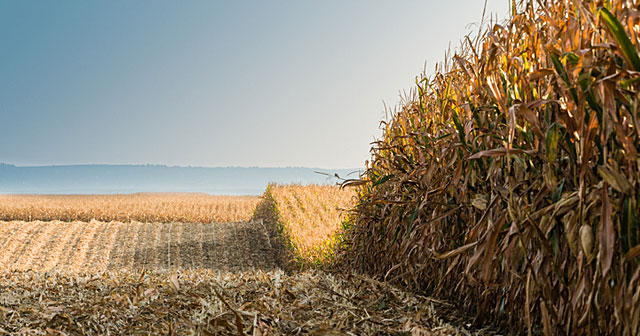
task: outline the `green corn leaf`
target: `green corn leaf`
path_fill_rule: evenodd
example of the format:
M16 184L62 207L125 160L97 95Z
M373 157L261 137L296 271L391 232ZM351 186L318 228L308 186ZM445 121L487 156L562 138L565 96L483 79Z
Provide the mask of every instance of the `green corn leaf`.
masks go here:
M637 245L637 240L636 233L638 230L640 224L636 215L633 201L631 196L626 196L623 205L622 219L620 225L620 231L621 243L624 253L628 252L631 248Z
M620 81L621 86L625 88L629 88L632 85L640 81L640 77L632 79Z
M389 174L391 175L387 175L373 182L373 185L374 187L382 184L386 182L394 176L393 174Z
M575 102L579 102L576 89L572 85L568 76L568 74L562 63L558 54L556 50L550 50L550 56L554 65L554 67L558 75L560 76L567 86L572 97Z
M414 211L409 219L408 228L407 226L406 236L408 237L414 222L416 219L418 215L419 209L419 205Z
M563 58L564 56L567 60L567 61L571 63L571 65L574 65L578 63L580 59L580 57L574 53L570 52L568 52L563 55Z
M638 55L637 51L627 35L623 27L617 19L608 9L601 7L598 12L599 16L603 18L607 28L618 44L625 59L632 68L637 71L640 71L640 58Z
M398 234L400 230L401 226L399 225L397 225L396 230L395 230L393 239L391 244L394 245L397 240Z
M452 113L452 118L456 128L457 129L459 134L460 142L466 147L467 145L465 137L464 127L462 125L455 112Z
M565 181L564 177L561 181L559 186L557 190L554 194L552 199L554 204L555 203L558 202L561 198L564 187Z
M440 140L448 137L454 134L452 133L448 133L446 134L445 134L434 139L434 141Z
M558 74L569 87L570 83L567 72L562 64L558 55L556 51L551 51L550 54L553 64L557 74Z

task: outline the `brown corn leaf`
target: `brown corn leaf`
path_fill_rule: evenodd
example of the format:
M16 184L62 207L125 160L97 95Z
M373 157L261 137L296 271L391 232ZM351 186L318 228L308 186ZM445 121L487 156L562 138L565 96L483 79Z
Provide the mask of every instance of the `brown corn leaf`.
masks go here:
M551 75L553 75L555 72L551 69L540 69L530 73L527 75L530 81L531 80L536 80L536 79Z
M628 194L632 190L632 186L623 174L609 167L601 166L597 167L598 172L603 179L616 190L625 194Z
M173 274L169 279L170 282L173 288L176 292L179 292L180 290L180 285L178 280L177 275Z
M451 251L441 254L436 254L435 258L440 259L446 259L457 256L474 247L477 245L477 242L473 242L462 246L461 247Z
M640 256L640 245L636 245L636 246L632 248L624 255L624 259L628 262L629 262Z
M537 152L536 150L527 150L513 149L509 149L503 147L482 151L476 153L467 158L469 160L474 159L478 159L486 156L491 157L503 156L507 154L507 153L512 154L521 154L525 153L529 154L533 154Z
M472 206L473 206L478 209L483 211L486 210L488 202L486 197L485 195L477 194L472 201Z
M611 217L612 212L611 203L610 203L606 188L602 188L602 210L599 227L599 249L600 253L599 260L603 276L605 276L609 273L614 255L615 234L613 221Z
M545 336L546 335L554 335L551 331L551 322L547 308L545 303L541 301L540 304L542 319L544 331Z
M585 257L589 257L591 254L593 247L593 233L592 229L588 224L587 226L586 224L581 226L579 234L580 234L580 239L582 250L585 256Z

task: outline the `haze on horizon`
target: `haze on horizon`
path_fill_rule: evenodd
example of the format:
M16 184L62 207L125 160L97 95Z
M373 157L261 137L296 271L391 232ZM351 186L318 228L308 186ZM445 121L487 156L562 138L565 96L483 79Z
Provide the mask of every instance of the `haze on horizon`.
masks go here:
M18 165L113 164L151 164L212 167L221 166L304 167L343 168L361 167L369 157L370 142L380 135L378 125L384 114L384 105L396 106L401 91L410 89L425 65L429 72L443 57L448 46L456 47L464 35L477 30L485 1L409 1L404 2L332 1L313 2L131 1L90 2L78 1L32 3L17 1L0 3L0 41L3 59L0 63L0 120L4 140L0 148L0 162ZM508 12L509 0L487 0L487 12L504 18Z

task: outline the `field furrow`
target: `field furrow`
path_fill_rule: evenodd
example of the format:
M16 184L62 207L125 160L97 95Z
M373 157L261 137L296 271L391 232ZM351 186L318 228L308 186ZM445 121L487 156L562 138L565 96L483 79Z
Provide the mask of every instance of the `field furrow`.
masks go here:
M61 225L65 225L68 223L62 224L62 222L55 221L48 223L48 225L52 231L51 232L46 240L46 242L40 249L44 251L45 255L39 256L34 254L32 262L32 269L44 269L46 261L50 258L53 251L57 243L59 243L60 239L64 232L60 227Z
M0 250L4 249L6 242L8 242L13 235L23 224L22 222L8 222L0 226Z
M64 223L56 221L56 225L59 230L56 239L47 255L42 258L42 270L49 270L55 268L60 268L68 258L69 246L73 240L75 240L78 234L83 228L84 224L80 222Z
M171 242L172 238L171 234L173 223L167 223L163 225L163 229L161 232L160 244L159 253L158 260L159 258L159 264L163 269L167 269L171 268L170 265L172 257L171 252Z
M214 232L214 227L211 225L204 224L202 228L202 251L203 255L201 261L201 266L199 266L203 268L210 267L215 267L216 260L219 260L219 256L215 253L218 248L215 243L216 239L221 239L222 237Z
M204 230L205 224L199 223L184 223L186 224L181 224L182 230L179 247L177 247L181 256L180 261L181 267L185 269L197 269L204 266L203 260L204 258L203 252Z
M150 252L149 260L150 262L150 268L159 270L164 268L164 261L166 261L166 245L163 239L163 232L166 226L164 224L160 224L154 223L152 227L153 229L153 236L152 240L153 248L149 250Z
M97 271L101 271L106 270L109 264L109 260L114 249L114 245L116 240L116 234L121 231L120 229L121 223L111 222L104 226L99 236L97 236L96 241L97 244L101 244L103 253L96 251L90 260L88 260L87 264L90 268Z
M105 241L103 240L104 236L104 232L110 228L111 221L107 223L101 223L92 231L90 231L92 234L90 238L90 242L87 246L85 255L82 264L86 266L83 268L93 269L93 260L99 255L109 255L109 247Z
M37 232L33 234L27 243L26 242L25 249L19 254L15 264L18 269L25 270L31 269L34 260L36 263L40 260L43 253L47 253L43 246L47 245L56 227L50 223L39 223Z
M49 271L53 269L80 272L99 272L107 270L128 270L145 269L157 271L164 270L211 269L229 271L252 269L273 269L277 267L273 257L274 252L268 242L260 222L212 223L173 223L105 222L96 221L86 222L63 222L59 221L43 222L0 222L0 230L6 238L0 250L0 265L8 269Z
M93 222L89 223L85 223L84 229L81 235L79 235L74 244L69 254L69 258L66 265L75 271L86 269L85 261L88 255L90 244L93 240L96 233L97 225Z
M182 267L182 255L181 253L183 241L184 227L184 223L173 223L171 234L168 236L171 237L170 246L170 262L168 267L172 269L177 267L178 269Z
M259 267L259 265L270 265L275 268L277 263L276 257L273 252L273 247L269 239L268 235L262 223L256 223L256 225L244 225L244 235L245 239L255 239L254 243L245 245L248 247L248 255L250 255L251 267Z
M201 223L196 223L191 227L197 229L192 231L196 240L196 244L193 245L192 251L197 258L191 261L192 268L204 268L206 256L205 251L205 241L206 225Z
M218 265L225 265L228 270L230 264L235 264L235 260L230 258L231 254L236 252L237 248L234 237L236 233L235 232L235 225L231 225L225 225L225 227L213 227L214 231L214 240L216 248L215 251L219 253L217 253L217 258L213 261ZM231 247L227 249L223 249L222 246L228 246Z
M148 260L150 240L153 229L153 225L149 223L141 223L139 228L138 239L135 246L132 265L138 265L143 268L148 268L149 264Z
M30 236L37 225L37 222L28 222L12 235L12 236L4 245L2 249L2 256L0 259L0 264L2 268L10 269L14 269L16 267L12 262L14 259L15 252L23 249L25 240Z
M103 242L94 241L100 227L107 225L104 223L92 221L86 225L86 229L84 234L78 240L69 262L70 267L75 270L81 271L89 268L87 262L88 258L90 258L95 248L99 249L101 253L109 252L104 250Z
M168 223L167 226L168 226L166 238L166 254L167 258L166 265L167 268L170 268L171 264L171 240L172 236L171 235L172 231L173 223Z
M131 231L136 229L136 226L132 225L126 225L118 222L113 225L112 231L114 236L114 240L108 261L107 268L110 269L119 270L125 268L124 263L126 262L125 251L128 245L132 244L131 237Z
M42 239L41 233L44 226L42 222L37 222L33 227L33 229L25 238L20 248L16 250L10 262L11 268L14 269L22 269L24 265L22 262L25 262L28 258L28 252L32 244L37 244L39 239Z
M138 249L138 245L144 242L143 229L146 227L143 223L136 222L128 224L123 224L123 226L127 227L127 242L124 247L121 251L122 262L121 267L128 269L132 269L136 268L137 263L136 254Z
M80 226L80 229L76 231L75 237L69 241L64 250L65 252L64 257L64 262L60 264L60 266L72 269L72 270L76 271L80 270L76 267L69 267L72 265L72 261L76 258L76 256L79 252L78 247L83 239L87 233L87 229L88 223L77 223L76 225Z

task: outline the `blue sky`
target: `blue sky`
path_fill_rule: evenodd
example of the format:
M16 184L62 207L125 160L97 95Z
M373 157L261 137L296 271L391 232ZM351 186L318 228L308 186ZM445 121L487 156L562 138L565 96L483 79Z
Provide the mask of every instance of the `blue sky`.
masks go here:
M390 107L398 103L400 91L409 89L426 62L428 72L442 59L450 42L454 48L465 34L476 29L481 17L484 0L454 0L444 1L78 1L50 2L0 1L0 125L3 134L0 149L0 162L30 165L103 163L112 164L156 164L204 166L297 166L339 168L360 168L369 157L370 142L380 135L378 125L384 114L383 100ZM508 13L508 0L488 0L487 9L502 18Z

